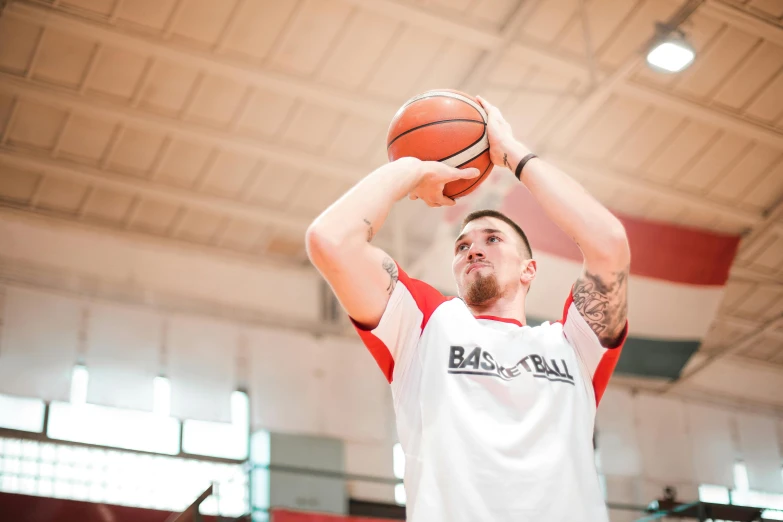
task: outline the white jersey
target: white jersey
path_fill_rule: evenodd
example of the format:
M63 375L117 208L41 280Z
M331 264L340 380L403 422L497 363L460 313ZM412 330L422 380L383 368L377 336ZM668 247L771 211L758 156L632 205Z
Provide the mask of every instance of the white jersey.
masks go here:
M444 297L435 289L399 271L399 279L378 326L373 331L357 330L391 384L399 438L406 457L405 484L409 522L464 522L487 521L539 522L608 521L607 513L594 462L593 434L596 406L620 355L620 348L604 349L569 297L562 321L530 327L511 319L473 315L462 299Z

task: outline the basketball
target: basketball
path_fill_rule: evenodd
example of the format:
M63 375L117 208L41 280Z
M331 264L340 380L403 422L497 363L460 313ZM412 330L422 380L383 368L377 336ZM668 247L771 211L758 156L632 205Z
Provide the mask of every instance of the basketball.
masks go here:
M454 199L470 194L487 178L493 167L489 153L489 146L486 130L487 115L480 103L473 97L455 90L441 89L426 92L410 99L398 110L391 122L387 136L387 151L390 162L406 156L429 161L439 161L456 168L477 168L481 174L478 178L450 181L444 188L444 195Z

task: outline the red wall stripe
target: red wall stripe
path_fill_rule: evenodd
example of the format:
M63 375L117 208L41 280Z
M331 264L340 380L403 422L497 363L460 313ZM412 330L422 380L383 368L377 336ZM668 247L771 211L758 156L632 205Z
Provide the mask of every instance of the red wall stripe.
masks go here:
M664 223L644 220L615 213L626 228L632 253L631 274L644 276L677 283L722 286L726 283L740 240L739 236L715 233ZM528 190L522 185L516 185L503 200L500 210L516 221L523 229L530 240L534 253L538 251L581 262L581 253L573 241L550 220Z

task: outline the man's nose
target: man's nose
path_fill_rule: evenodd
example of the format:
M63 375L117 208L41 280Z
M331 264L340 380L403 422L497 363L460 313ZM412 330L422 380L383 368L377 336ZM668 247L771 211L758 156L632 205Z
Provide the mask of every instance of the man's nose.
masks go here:
M473 261L477 259L483 259L484 253L480 249L476 248L475 242L470 246L467 257L468 261Z

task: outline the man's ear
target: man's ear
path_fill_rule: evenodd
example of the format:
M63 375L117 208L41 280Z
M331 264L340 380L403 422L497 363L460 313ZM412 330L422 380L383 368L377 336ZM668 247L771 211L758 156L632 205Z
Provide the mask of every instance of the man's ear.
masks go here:
M523 265L523 269L520 275L520 281L524 284L530 284L534 279L536 275L537 269L537 265L534 259L525 260L525 264Z

